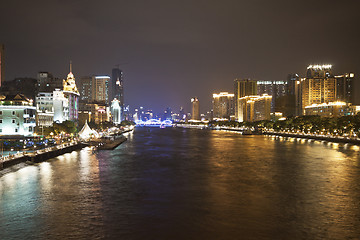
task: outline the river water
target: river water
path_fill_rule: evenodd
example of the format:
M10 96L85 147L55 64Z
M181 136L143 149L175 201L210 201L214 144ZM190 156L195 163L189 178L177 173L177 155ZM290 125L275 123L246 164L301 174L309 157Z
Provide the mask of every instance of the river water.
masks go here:
M339 144L291 138L287 139L262 136L245 136L229 132L191 129L160 128L138 128L127 136L129 140L113 151L102 151L94 153L88 148L63 155L40 164L3 170L0 174L0 239L226 239L360 239L360 166L359 147L346 144Z

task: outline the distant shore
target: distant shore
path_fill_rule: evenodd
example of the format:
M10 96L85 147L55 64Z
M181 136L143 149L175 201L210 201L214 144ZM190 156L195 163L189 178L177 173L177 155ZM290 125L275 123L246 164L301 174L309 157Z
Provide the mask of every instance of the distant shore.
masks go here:
M341 143L349 143L353 144L360 145L360 139L358 138L351 138L336 136L326 136L322 135L306 134L296 134L292 133L276 132L263 132L263 135L269 135L287 137L292 137L299 138L312 139L316 140L332 142Z

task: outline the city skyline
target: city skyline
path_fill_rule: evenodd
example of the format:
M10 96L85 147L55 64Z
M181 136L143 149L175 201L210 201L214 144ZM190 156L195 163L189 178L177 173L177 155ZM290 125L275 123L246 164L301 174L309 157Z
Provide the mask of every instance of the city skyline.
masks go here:
M68 71L66 63L71 59L74 63L74 72L78 77L90 75L111 75L112 68L117 64L124 73L124 86L126 90L126 102L132 106L143 106L159 112L170 106L174 109L179 109L182 105L188 113L191 109L187 99L197 95L202 101L203 112L211 108L211 94L216 91L232 91L233 80L237 78L254 78L260 80L285 80L289 73L297 73L301 76L305 76L306 66L310 64L332 64L335 73L354 72L357 77L359 73L360 61L357 56L359 38L356 34L356 10L359 3L329 3L324 1L291 3L280 1L273 3L265 1L250 2L228 1L221 3L213 1L182 1L181 5L162 1L133 3L109 1L105 4L86 2L87 12L81 11L85 2L53 2L39 1L35 2L18 1L3 3L4 9L9 9L0 16L1 43L5 45L5 78L10 81L16 77L35 77L38 71L48 71L60 78L64 78ZM18 2L27 10L16 11ZM325 17L332 13L336 14L336 18ZM359 89L359 84L355 82L355 88ZM16 17L17 21L8 21ZM115 9L122 9L121 14Z

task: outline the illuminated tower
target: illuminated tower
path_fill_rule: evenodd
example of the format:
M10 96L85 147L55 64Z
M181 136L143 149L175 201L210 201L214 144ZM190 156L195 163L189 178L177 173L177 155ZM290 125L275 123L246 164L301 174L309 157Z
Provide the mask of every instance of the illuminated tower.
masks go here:
M75 78L72 72L72 64L70 61L70 71L68 75L66 80L63 80L63 93L68 102L68 108L69 114L68 119L63 119L66 120L77 120L78 118L78 103L80 94L79 93L76 86L75 79Z
M310 65L307 69L307 75L304 81L301 81L302 95L302 107L304 113L304 108L313 104L327 103L336 101L336 80L332 73L332 65Z
M119 68L115 68L113 69L112 70L112 76L111 83L109 89L109 101L111 101L115 98L119 100L120 102L120 106L123 110L124 106L124 97L123 78L123 73Z
M4 64L5 64L4 59L4 45L2 44L0 44L0 88L1 86L3 81L5 81Z
M199 101L197 97L195 97L191 99L192 105L192 120L200 120L200 110Z

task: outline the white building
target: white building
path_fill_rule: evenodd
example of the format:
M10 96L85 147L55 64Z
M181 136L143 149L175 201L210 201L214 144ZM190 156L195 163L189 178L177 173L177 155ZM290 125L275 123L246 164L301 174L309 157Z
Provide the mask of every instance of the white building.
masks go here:
M18 94L15 95L0 96L0 136L32 136L35 129L36 123L35 119L36 111L36 107L33 106L33 101L28 99L22 94Z
M40 126L49 127L53 125L54 117L53 96L53 92L39 92L37 96L36 95L36 100L37 120L37 125Z
M111 110L112 120L114 124L120 124L122 120L121 117L121 112L120 101L115 98L114 99L111 103Z

